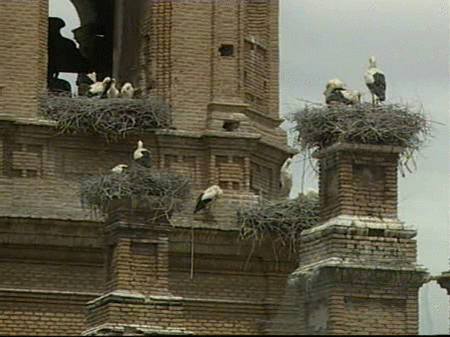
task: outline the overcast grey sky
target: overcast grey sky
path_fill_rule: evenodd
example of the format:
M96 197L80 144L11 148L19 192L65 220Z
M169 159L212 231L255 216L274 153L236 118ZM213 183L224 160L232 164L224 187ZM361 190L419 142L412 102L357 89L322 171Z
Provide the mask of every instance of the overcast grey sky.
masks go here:
M417 105L423 104L426 114L441 124L434 124L435 130L434 138L417 159L417 171L399 178L399 219L418 229L418 261L434 275L449 270L450 201L449 148L449 82L449 2L433 0L375 0L371 1L353 0L280 0L280 114L285 114L303 104L296 99L323 102L322 94L325 84L329 79L337 77L345 81L348 87L368 93L363 80L363 73L367 68L369 55L375 55L378 67L385 72L387 80L387 102L406 102ZM448 334L449 309L447 293L435 283L431 282L420 289L420 334ZM50 0L50 15L63 17L68 25L62 31L65 36L73 38L71 30L77 27L78 21L68 0ZM295 158L295 181L292 197L300 191L303 168L299 162L300 158ZM317 178L309 167L306 172L305 187L317 187ZM366 94L364 99L369 101L370 95Z

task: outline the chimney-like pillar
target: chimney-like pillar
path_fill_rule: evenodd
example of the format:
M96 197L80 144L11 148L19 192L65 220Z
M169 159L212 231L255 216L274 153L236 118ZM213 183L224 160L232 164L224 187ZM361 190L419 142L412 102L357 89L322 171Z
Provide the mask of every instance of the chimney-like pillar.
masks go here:
M319 181L322 215L318 225L303 232L300 242L298 269L290 275L288 287L295 288L297 308L300 319L294 332L302 334L418 334L418 292L421 285L429 280L429 275L424 267L417 265L416 230L399 221L397 217L397 172L398 158L403 148L379 145L336 144L317 153L320 167Z

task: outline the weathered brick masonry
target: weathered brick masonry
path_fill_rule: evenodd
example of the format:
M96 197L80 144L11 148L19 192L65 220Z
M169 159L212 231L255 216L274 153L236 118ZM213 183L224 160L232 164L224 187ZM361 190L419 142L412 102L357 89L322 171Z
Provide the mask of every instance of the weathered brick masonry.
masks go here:
M290 297L285 300L285 307L297 309L286 315L291 319L280 322L275 321L273 328L274 333L323 334L418 334L418 289L430 279L427 270L416 263L417 254L415 236L417 231L398 220L396 206L397 177L396 173L397 161L401 148L379 145L345 144L339 143L317 153L320 166L319 184L321 200L322 220L320 224L302 233L299 254L299 267L290 276L288 284Z
M0 268L0 335L63 335L180 333L211 334L318 333L341 334L366 333L417 333L417 292L427 273L416 265L415 231L398 221L396 206L396 165L398 153L396 149L336 146L319 154L322 224L304 233L298 258L300 263L269 238L256 247L239 239L235 218L236 206L257 200L257 196L280 197L279 170L284 160L295 152L287 146L278 108L278 1L167 1L147 0L123 1L73 0L82 24L74 33L84 55L90 59L99 75L118 77L119 84L131 80L142 92L164 97L174 108L175 129L130 136L112 143L92 134L61 135L50 123L39 118L38 101L46 85L48 0L13 1L0 1L0 107ZM82 209L79 200L80 178L108 171L115 165L128 162L139 138L153 153L154 165L159 169L192 176L195 194L212 184L219 184L226 192L209 213L191 215L195 197L184 212L173 216L169 224L160 219L152 221L148 210L118 209L103 220ZM108 43L97 42L102 34Z
M152 134L138 135L110 143L95 135L60 135L51 123L40 119L38 111L38 100L46 84L48 2L44 0L8 1L0 2L0 58L6 62L0 63L0 144L2 156L0 163L1 220L0 273L0 334L69 335L108 333L264 333L276 311L288 273L295 269L294 259L279 253L281 249L268 240L253 250L251 242L240 242L234 216L236 207L245 202L255 201L256 194L279 195L279 167L294 151L287 146L278 110L278 1L247 2L163 1L146 0L129 2L116 0L99 6L100 1L73 1L80 17L81 27L73 31L82 52L94 64L98 75L118 77L119 84L130 80L145 93L162 96L174 107L176 130L162 130ZM153 153L154 164L159 169L190 175L194 182L195 195L211 184L219 184L226 193L211 212L192 216L193 199L186 212L174 216L170 225L137 217L105 221L80 208L79 183L83 176L106 172L119 163L127 163L139 138ZM97 36L101 34L108 43L101 45ZM114 44L114 49L108 50L109 41Z

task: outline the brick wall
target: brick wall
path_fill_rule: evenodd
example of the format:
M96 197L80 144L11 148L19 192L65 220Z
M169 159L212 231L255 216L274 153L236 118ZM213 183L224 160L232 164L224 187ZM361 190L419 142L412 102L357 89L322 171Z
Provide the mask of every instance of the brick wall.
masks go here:
M304 240L301 247L301 265L307 265L336 256L348 260L359 260L376 263L380 265L393 265L397 266L415 263L417 254L416 241L407 238L383 236L389 234L389 230L377 228L361 228L359 229L350 230L346 233L334 233L314 239Z
M84 304L95 297L91 294L69 293L52 292L24 290L23 291L11 289L0 289L0 334L5 335L37 335L41 336L56 335L74 336L79 335L85 328L85 319Z
M385 218L397 218L397 172L398 154L402 149L387 146L336 144L319 153L319 187L321 199L321 217L322 221L344 214L349 215Z
M184 305L185 328L194 333L221 334L266 334L270 321L278 310L281 298L284 292L287 274L295 268L296 264L289 256L288 251L282 248L282 244L272 243L269 238L252 249L252 241L242 241L238 239L238 232L234 230L225 231L195 228L193 241L191 230L179 228L171 233L169 285L170 292L176 296L182 296ZM192 243L194 248L192 256Z
M178 327L198 333L263 333L277 308L287 274L294 269L293 256L273 255L274 246L269 241L252 251L251 243L239 244L234 218L236 206L256 199L250 190L253 173L268 197L278 193L279 167L292 150L285 145L285 133L279 128L278 107L278 2L254 3L193 1L189 2L149 1L145 3L144 42L140 55L142 82L151 93L166 97L176 110L176 130L134 136L109 143L97 136L78 134L64 137L44 121L2 123L0 140L3 158L0 162L1 222L0 265L7 272L0 276L0 294L3 300L0 334L79 334L104 323L100 329L125 329L124 324L150 330L149 322L159 329ZM102 235L104 223L81 208L79 200L79 183L83 176L107 172L117 164L128 162L139 138L143 139L146 147L153 151L156 167L190 175L194 178L195 198L199 191L213 183L220 184L227 192L211 212L192 217L190 208L180 223L174 220L176 234L165 239L162 251L156 243L122 238L118 243L123 259L111 253ZM0 35L8 37L0 42L0 57L8 62L0 66L1 113L18 117L36 117L36 99L46 82L48 1L0 1ZM244 63L253 62L252 89L264 102L264 106L248 110L244 103ZM208 118L222 121L234 112L245 113L239 131L213 130L205 131ZM265 49L263 58L245 61L244 39L255 33ZM204 229L197 231L193 276L191 280L190 231L185 229L198 225ZM81 23L88 30L89 8L80 5ZM107 293L120 287L130 291L129 297ZM233 56L220 55L223 45L233 45ZM208 104L215 99L223 100L224 109ZM162 290L173 292L164 299L154 294ZM270 170L251 171L251 162ZM121 273L116 284L112 280L122 267L127 273Z
M48 6L46 2L41 0L19 1L8 1L0 2L0 33L2 37L0 43L0 58L2 62L0 66L0 84L3 88L1 94L3 102L2 113L8 116L13 116L17 118L28 118L36 116L37 104L37 97L45 87L46 83L47 51L47 28Z

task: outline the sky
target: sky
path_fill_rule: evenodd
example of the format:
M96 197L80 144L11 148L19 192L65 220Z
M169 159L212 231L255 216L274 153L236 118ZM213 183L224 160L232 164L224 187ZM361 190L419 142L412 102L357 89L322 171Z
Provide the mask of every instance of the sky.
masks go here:
M387 103L407 103L417 107L422 105L425 112L433 122L433 137L416 158L417 170L399 177L399 219L417 229L418 263L427 268L433 276L449 270L450 208L449 121L450 84L449 63L449 2L433 0L280 0L279 34L280 58L280 114L284 116L295 111L305 103L301 100L324 103L323 92L327 80L337 77L344 81L349 88L358 90L365 94L362 99L369 101L370 95L364 83L363 75L368 66L368 60L371 55L376 56L378 68L385 72L387 84ZM445 290L433 281L423 286L419 293L419 334L449 334L449 300ZM50 0L50 16L61 16L68 25L61 30L64 36L74 39L71 30L78 27L79 21L69 0ZM291 197L295 196L303 188L317 188L317 177L309 164L304 166L299 155L294 158L294 184ZM291 125L284 123L291 145L295 134L290 131Z

